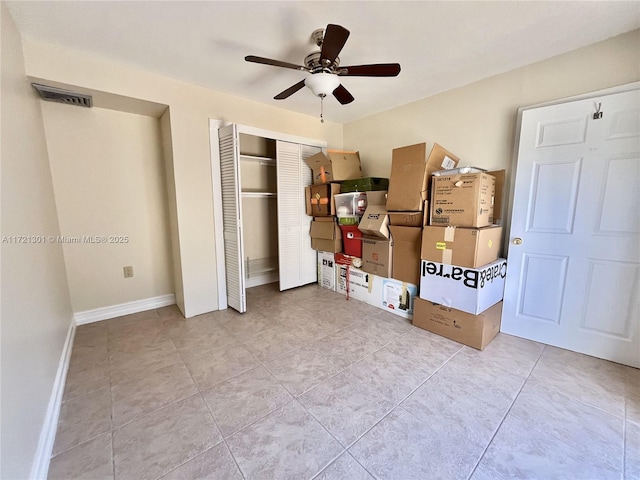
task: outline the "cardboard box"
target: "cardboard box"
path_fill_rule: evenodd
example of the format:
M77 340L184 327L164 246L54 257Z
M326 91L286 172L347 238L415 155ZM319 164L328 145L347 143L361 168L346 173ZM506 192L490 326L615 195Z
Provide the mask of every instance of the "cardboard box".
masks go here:
M493 215L493 223L497 225L502 225L502 201L504 193L505 175L505 170L500 170L498 171L492 171L486 172L495 178L494 206Z
M388 212L390 225L412 227L422 227L428 224L428 201L425 201L425 205L421 212Z
M335 263L339 265L347 265L351 266L352 265L356 267L361 266L361 258L345 254L346 253L335 253L334 256Z
M335 266L334 253L319 251L317 255L318 284L322 287L336 292L336 270Z
M402 282L395 279L385 278L374 276L373 287L369 296L365 299L369 304L390 312L402 317L411 319L414 312L414 302L417 297L417 286L406 282Z
M315 217L326 216L336 216L336 208L334 196L340 193L340 183L327 183L329 184L317 185L313 185L305 187L306 210L306 215Z
M478 228L493 224L493 218L495 183L495 177L486 173L470 173L468 174L445 175L433 177L430 225L447 225Z
M420 298L452 308L476 315L484 311L499 302L503 297L507 267L506 259L498 259L497 261L476 269L444 264L425 260L421 260Z
M417 285L420 280L420 253L422 242L422 228L418 227L392 226L389 227L394 245L392 256L392 271L391 278Z
M348 255L356 257L362 257L362 234L359 230L357 225L339 225L342 232L343 252Z
M393 246L393 242L389 240L362 237L362 271L386 278L391 276Z
M464 267L475 268L497 261L500 252L502 237L502 226L491 226L478 229L447 226L426 226L423 230L420 259Z
M411 319L413 315L414 302L417 297L417 286L396 280L377 276L356 268L343 265L337 265L337 292L346 295L347 291L347 271L349 280L348 285L349 299L363 302L407 319Z
M367 198L367 208L360 222L358 227L362 233L366 236L384 239L389 239L389 232L388 228L389 220L388 213L386 209L386 191L370 191L366 192Z
M458 342L480 350L485 348L500 330L502 307L502 301L496 304L479 315L474 315L416 298L414 304L413 325Z
M313 184L323 184L329 182L337 182L345 180L357 179L362 177L360 158L358 152L349 152L334 150L328 150L327 155L321 152L306 159L305 162L313 171Z
M348 299L352 299L364 302L369 295L369 280L373 281L372 275L357 268L348 265L336 264L336 292L347 296Z
M318 217L313 219L310 226L311 246L314 250L336 253L342 251L342 236L340 228L336 222L334 217Z
M435 143L427 160L426 155L426 144L422 143L405 147L394 149L392 153L392 164L387 205L388 211L422 211L423 203L428 197L427 191L430 187L431 176L435 170L454 168L460 159L436 143Z

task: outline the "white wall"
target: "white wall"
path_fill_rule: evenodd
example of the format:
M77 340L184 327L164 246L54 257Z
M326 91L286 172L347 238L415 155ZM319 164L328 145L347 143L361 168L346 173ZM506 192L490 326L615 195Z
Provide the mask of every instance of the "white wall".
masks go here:
M461 165L471 165L489 169L509 169L513 150L517 113L519 107L563 98L640 80L640 29L632 32L565 54L468 85L351 123L344 125L344 147L360 151L365 175L387 177L390 173L392 148L424 142L430 147L435 141L461 158Z
M208 119L211 118L309 138L325 140L331 148L342 148L342 125L330 122L320 123L317 117L295 113L238 97L220 93L150 73L78 51L25 39L24 44L27 75L44 82L54 81L157 103L169 106L178 234L185 315L191 316L217 309L217 275L213 211ZM181 285L176 280L176 290Z
M3 242L1 248L1 391L1 457L0 477L4 479L22 479L29 478L67 333L73 320L61 245L53 243L15 244ZM1 222L2 236L25 235L59 235L59 227L39 101L25 76L21 39L3 2L0 6L1 26L1 157Z
M159 118L98 108L86 108L41 101L46 136L61 233L65 237L101 236L108 239L110 243L64 243L63 248L73 311L77 313L173 293L167 189ZM134 278L123 278L123 266L134 266Z

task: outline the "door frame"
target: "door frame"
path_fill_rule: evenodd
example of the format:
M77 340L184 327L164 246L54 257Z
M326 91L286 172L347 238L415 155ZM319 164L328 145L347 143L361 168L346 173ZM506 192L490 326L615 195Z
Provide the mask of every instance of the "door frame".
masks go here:
M212 179L212 195L215 244L216 255L217 287L218 307L220 311L227 308L226 272L224 250L223 219L220 166L218 129L232 123L209 118L210 146L210 156ZM314 139L237 124L238 134L242 133L277 140L305 145L320 147L326 153L327 140Z
M509 186L506 197L503 200L503 205L506 205L505 218L506 220L503 226L504 235L502 247L503 257L508 259L508 254L511 241L511 230L513 210L513 204L512 200L515 192L515 182L518 163L518 154L521 135L522 117L524 112L528 110L582 100L640 89L640 81L630 83L621 85L600 90L535 104L519 107L517 113L517 120L513 145L512 158L509 167Z

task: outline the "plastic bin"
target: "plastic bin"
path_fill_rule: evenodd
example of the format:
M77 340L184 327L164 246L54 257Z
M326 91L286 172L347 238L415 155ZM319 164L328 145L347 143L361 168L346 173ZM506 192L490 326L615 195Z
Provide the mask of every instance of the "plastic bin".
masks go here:
M361 217L365 212L367 205L367 200L366 193L362 192L352 192L346 193L335 194L334 197L336 212L337 217L351 217L356 216Z
M358 225L339 225L342 231L343 243L343 251L345 254L360 258L362 257L362 233L358 229Z
M378 190L388 190L389 182L389 178L371 177L366 177L357 179L342 181L341 184L341 193L352 192L362 192Z

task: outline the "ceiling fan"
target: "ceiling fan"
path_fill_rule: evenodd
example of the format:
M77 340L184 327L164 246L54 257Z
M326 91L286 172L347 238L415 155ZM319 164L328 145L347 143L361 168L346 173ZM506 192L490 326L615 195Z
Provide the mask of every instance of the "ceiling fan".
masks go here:
M399 63L391 63L348 66L340 66L339 54L346 42L350 34L349 30L339 25L328 24L326 28L315 30L312 34L312 38L320 50L310 54L305 58L303 66L281 61L250 55L245 57L245 61L309 72L307 78L286 89L273 98L282 101L306 86L317 96L322 100L331 93L343 105L351 102L355 99L341 83L338 77L348 76L390 77L399 75L401 69Z

